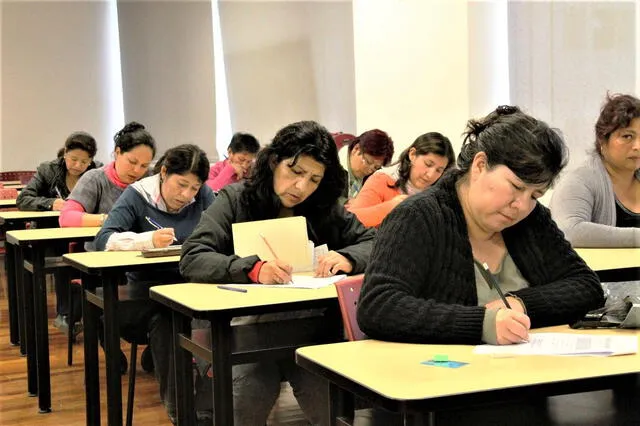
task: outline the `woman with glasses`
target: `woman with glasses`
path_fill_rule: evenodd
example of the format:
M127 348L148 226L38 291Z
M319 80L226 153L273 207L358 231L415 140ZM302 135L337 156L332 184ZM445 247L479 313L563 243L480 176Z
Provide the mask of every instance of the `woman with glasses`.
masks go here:
M571 172L561 180L552 197L550 207L553 217L569 241L576 247L640 247L640 100L632 95L619 94L607 98L595 127L596 138L594 151L585 164Z
M215 164L210 168L208 179L206 183L213 191L218 192L226 185L237 182L245 178L248 174L254 162L256 155L260 148L258 140L251 134L238 132L234 134L228 147L226 159Z
M97 150L95 139L89 134L85 132L74 132L66 140L60 156L54 160L41 163L38 167L35 175L21 192L17 199L17 207L24 211L40 211L61 210L65 200L75 186L81 176L87 171L102 165L93 161Z
M340 163L346 172L347 184L343 192L343 201L348 202L355 197L361 189L366 178L381 168L388 165L392 158L394 151L393 142L386 132L377 129L373 129L365 132L350 142L346 150L344 148L339 151Z
M381 169L368 178L363 187L354 200L348 205L347 209L356 215L365 226L372 227L378 227L386 216L401 202L409 196L421 192L437 182L444 172L455 163L453 148L448 138L437 132L429 132L418 137L400 156L399 161L389 167Z

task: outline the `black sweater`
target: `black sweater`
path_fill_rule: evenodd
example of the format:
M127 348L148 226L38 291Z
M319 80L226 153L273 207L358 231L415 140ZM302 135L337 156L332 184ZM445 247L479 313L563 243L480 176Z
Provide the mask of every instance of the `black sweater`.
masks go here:
M393 210L383 223L376 239L358 304L357 319L362 330L372 338L405 342L475 344L480 344L485 308L478 305L472 252L463 211L455 187L460 172L452 171L445 176L431 189L408 199ZM570 323L580 318L588 311L603 306L603 292L597 277L575 252L551 218L548 209L539 203L529 216L515 225L501 232L508 251L530 287L514 292L524 303L532 323L532 328Z
M192 234L183 245L180 266L180 271L185 279L195 282L215 283L219 282L242 283L251 283L248 274L259 259L257 256L240 257L234 254L232 231L232 224L270 218L253 218L244 205L241 197L244 189L244 183L234 183L223 188L209 208L204 212L198 225ZM342 205L336 203L326 215L307 216L307 228L309 237L316 245L327 244L329 250L334 250L349 259L353 266L352 274L363 273L369 258L375 231L364 227L353 214L346 211Z

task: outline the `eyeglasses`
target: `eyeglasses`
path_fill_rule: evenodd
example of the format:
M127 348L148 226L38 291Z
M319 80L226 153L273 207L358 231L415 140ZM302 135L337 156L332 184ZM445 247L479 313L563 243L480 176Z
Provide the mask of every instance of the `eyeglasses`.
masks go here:
M86 160L84 159L80 159L76 157L65 155L64 154L64 158L72 163L78 163L83 166L86 166L90 164L91 162L91 160L90 159Z
M383 167L383 163L381 161L377 162L374 160L370 158L363 152L361 152L362 160L365 165L370 169L376 171L382 168Z

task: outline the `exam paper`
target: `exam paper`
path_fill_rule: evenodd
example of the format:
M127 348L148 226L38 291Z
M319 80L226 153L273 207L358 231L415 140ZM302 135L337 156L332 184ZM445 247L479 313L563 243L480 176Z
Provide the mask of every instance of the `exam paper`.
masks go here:
M474 348L474 353L490 355L548 355L571 356L607 356L633 354L637 353L638 337L633 336L596 335L590 334L550 333L530 334L530 342L513 345L479 345Z
M289 288L294 288L315 289L329 286L347 277L345 274L341 274L329 277L314 277L309 275L293 274L292 277L292 284L281 284L269 285L261 284L260 287Z

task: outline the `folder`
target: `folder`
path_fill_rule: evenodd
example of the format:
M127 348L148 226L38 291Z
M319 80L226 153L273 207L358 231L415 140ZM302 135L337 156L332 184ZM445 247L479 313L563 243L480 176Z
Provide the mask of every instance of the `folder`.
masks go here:
M301 216L239 223L232 224L232 230L234 249L235 254L241 257L256 255L263 261L275 261L273 253L280 259L292 265L294 272L307 272L313 270L313 254L310 250L307 229L306 218ZM273 249L272 253L264 240L265 238Z

